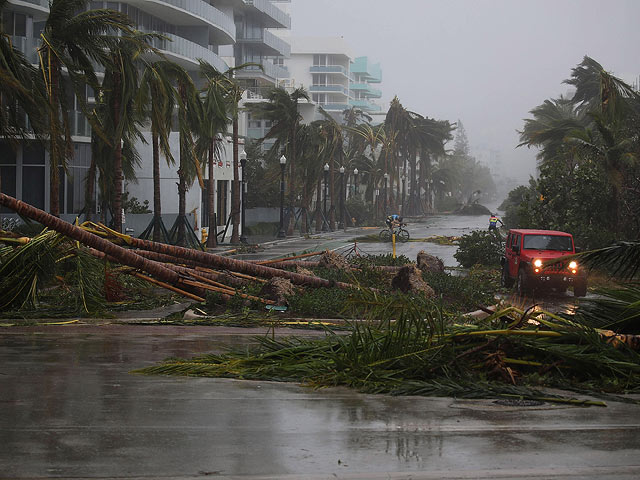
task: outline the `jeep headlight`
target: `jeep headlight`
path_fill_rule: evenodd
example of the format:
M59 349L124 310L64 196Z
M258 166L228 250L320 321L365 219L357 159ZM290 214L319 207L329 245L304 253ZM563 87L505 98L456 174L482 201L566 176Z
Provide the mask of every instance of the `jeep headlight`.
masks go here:
M534 270L535 273L539 273L542 265L542 260L540 259L535 259L533 263L534 267L535 267Z
M571 261L568 266L572 273L574 274L578 273L577 272L578 265L576 261Z

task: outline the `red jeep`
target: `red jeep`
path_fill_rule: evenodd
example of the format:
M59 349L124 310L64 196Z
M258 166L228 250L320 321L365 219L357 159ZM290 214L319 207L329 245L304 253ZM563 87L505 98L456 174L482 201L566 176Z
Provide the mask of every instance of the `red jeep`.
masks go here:
M572 235L568 233L558 231L525 229L511 229L506 240L505 254L501 261L502 267L501 284L505 287L511 287L515 280L518 294L522 296L535 289L550 288L560 292L565 292L568 287L573 287L574 296L579 297L585 296L587 291L586 273L580 269L576 261L554 263L549 260L558 259L576 253Z

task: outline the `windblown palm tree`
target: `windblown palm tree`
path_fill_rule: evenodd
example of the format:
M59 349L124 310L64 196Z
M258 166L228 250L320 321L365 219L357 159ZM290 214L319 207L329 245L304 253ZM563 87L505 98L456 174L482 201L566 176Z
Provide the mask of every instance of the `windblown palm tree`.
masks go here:
M94 69L94 62L105 66L111 62L111 52L117 48L118 34L131 32L132 22L126 15L113 10L103 9L83 11L88 3L86 0L50 0L50 12L41 35L42 42L38 51L40 58L40 65L45 84L46 98L49 105L50 167L50 208L53 215L59 216L59 171L67 166L67 160L73 156L72 134L69 113L71 109L67 102L69 89L75 93L80 109L90 120L94 128L99 127L92 119L86 103L86 84L98 91L99 85Z
M182 68L171 62L164 60L154 62L147 62L141 76L140 86L136 100L137 109L149 119L152 141L154 201L154 216L151 224L145 232L153 231L153 241L157 242L161 241L169 242L168 234L162 220L162 211L160 185L160 152L165 158L168 165L174 165L175 161L170 148L169 139L174 108L177 102L175 89L173 85L173 79L178 75L182 75Z
M302 118L298 108L298 103L302 100L309 100L308 93L302 88L298 88L289 93L281 88L274 88L266 96L266 102L254 105L249 109L258 116L272 122L272 126L264 138L270 138L276 140L272 148L272 153L277 154L283 146L286 152L287 164L289 171L289 204L290 210L294 206L297 187L296 169L297 159L297 148L296 139ZM293 233L294 221L293 215L289 215L289 224L287 228L288 235Z

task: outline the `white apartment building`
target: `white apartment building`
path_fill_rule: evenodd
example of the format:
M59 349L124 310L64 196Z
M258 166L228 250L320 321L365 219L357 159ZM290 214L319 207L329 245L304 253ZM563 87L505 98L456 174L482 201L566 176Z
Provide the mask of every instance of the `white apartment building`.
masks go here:
M153 44L169 59L179 64L193 74L194 80L198 81L198 59L203 59L221 71L240 63L250 62L262 64L264 69L251 68L240 72L235 76L249 88L273 86L289 76L281 58L290 55L289 43L275 35L269 29L290 29L291 17L276 4L285 0L129 0L125 2L93 1L88 3L88 8L110 8L127 14L139 30L162 33L168 39L154 39ZM26 141L15 150L0 141L0 166L2 177L2 191L45 210L49 210L49 160L47 151L35 142ZM91 159L90 126L79 110L76 99L70 99L73 106L71 127L74 143L75 155L61 181L60 196L61 217L71 221L84 207L84 184ZM8 0L8 5L2 12L3 31L10 35L12 43L36 65L40 33L49 13L49 0ZM219 225L224 225L230 211L232 170L232 149L227 138L223 157L216 165L216 209ZM125 185L130 195L153 204L151 143L137 146L143 162L137 174L138 182ZM161 166L162 214L176 214L178 208L177 189L177 167ZM197 214L197 225L206 225L208 219L202 209L206 195L197 182L189 190L187 197L187 211ZM179 159L178 137L175 132L170 139L174 158ZM246 134L247 120L240 118L241 136ZM87 92L90 101L93 92Z

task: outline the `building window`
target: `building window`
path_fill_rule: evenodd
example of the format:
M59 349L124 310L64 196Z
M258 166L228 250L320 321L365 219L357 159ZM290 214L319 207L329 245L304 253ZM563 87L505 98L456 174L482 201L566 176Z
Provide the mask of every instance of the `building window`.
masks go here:
M16 153L7 142L0 142L0 191L5 194L16 198ZM0 206L0 213L13 213L13 211L3 206Z
M313 65L316 66L326 66L327 64L327 56L323 54L314 54L313 57Z
M217 222L219 226L225 226L226 224L228 212L227 205L227 198L228 194L227 192L228 184L228 180L217 180Z

